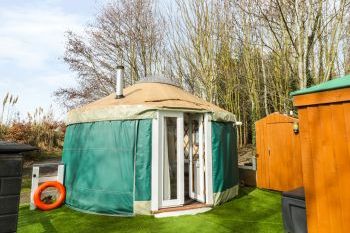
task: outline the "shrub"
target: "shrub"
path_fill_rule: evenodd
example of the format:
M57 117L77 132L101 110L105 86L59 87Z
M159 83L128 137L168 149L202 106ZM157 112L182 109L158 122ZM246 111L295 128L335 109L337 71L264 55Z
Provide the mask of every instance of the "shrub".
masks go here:
M42 122L38 123L26 122L16 122L9 126L3 138L8 141L10 141L28 144L38 147L45 150L54 150L61 149L63 145L63 140L64 136L65 126L62 122Z
M18 121L20 120L14 121L9 125L0 124L0 139L3 140L16 142L21 143L29 144L37 147L46 151L58 150L62 149L65 130L65 124L62 122L54 119L52 111L45 113L42 108L38 108L33 114L28 113L28 116L26 120Z

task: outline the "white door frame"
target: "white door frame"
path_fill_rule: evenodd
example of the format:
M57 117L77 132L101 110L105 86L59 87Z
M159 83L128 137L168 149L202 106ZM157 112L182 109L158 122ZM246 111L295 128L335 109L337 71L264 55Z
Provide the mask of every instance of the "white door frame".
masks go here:
M151 210L154 211L158 210L159 208L177 206L184 204L184 138L184 121L183 112L163 111L158 111L156 119L153 119L152 136L152 195ZM165 130L164 117L172 117L177 118L177 199L171 200L163 200L163 154L165 142L165 134L164 136Z
M160 189L162 193L162 179L159 179L160 176L162 167L161 154L162 156L162 146L160 142L161 137L162 133L161 118L163 115L163 113L178 113L182 115L182 122L183 120L183 112L162 111L158 111L156 117L152 121L152 151L151 186L151 211L155 211L159 210L162 206L162 197ZM205 172L205 200L206 204L213 205L213 195L212 172L212 152L211 129L211 113L204 113L204 130L205 152L205 157L206 159L204 168ZM178 201L183 204L184 202L184 195L179 196L182 200ZM184 155L183 150L183 145L177 150L182 152L182 156ZM180 174L184 174L183 167L184 169L184 163L183 166L178 166L182 169ZM184 190L182 185L180 185L181 191L184 194ZM182 144L184 139L180 140L178 137L178 141L181 141ZM182 126L182 136L183 137L183 123ZM182 184L185 182L182 178ZM179 185L178 190L179 192Z
M211 205L214 203L213 199L213 195L212 164L212 132L211 117L211 113L205 113L204 116L204 130L205 150L205 198L206 204Z
M152 121L152 161L151 166L152 164L151 171L151 211L157 211L159 208L161 204L159 192L160 180L158 179L160 172L161 174L159 163L159 159L161 148L160 149L159 137L161 128L160 127L159 112L157 112L156 119L155 117Z
M189 119L189 141L190 145L189 162L189 196L192 198L204 203L205 201L205 166L204 157L205 153L204 148L205 143L204 136L204 116L205 115L201 114L195 117L190 116ZM192 192L192 186L194 185L192 181L194 180L193 177L194 173L192 168L193 166L192 162L193 154L193 149L192 120L197 120L198 122L198 136L199 134L198 142L199 146L198 150L199 160L198 158L199 166L199 177L195 177L197 178L197 183L199 179L199 190L196 191L198 192Z
M159 178L161 179L161 188L159 189L161 198L161 207L169 207L183 205L184 203L184 138L183 140L184 134L184 118L182 112L169 112L161 111L159 117L160 115L160 119L161 125L160 123L161 131L160 129L161 134L160 139L161 148L161 152L159 158L162 173L161 171ZM163 162L164 157L163 153L165 149L165 128L166 130L165 124L165 120L164 122L165 117L172 117L177 118L176 130L177 130L177 159L177 199L169 200L164 200L163 195L163 167L164 169Z

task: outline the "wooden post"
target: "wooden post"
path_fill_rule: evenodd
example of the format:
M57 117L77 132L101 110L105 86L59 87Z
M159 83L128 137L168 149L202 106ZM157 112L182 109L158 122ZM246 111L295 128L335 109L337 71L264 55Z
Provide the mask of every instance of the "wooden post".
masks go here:
M65 165L62 164L58 165L57 180L58 181L62 184L64 184L64 166Z
M30 200L30 210L32 210L36 209L36 207L34 203L34 193L37 188L38 188L39 180L39 169L41 169L37 166L33 166L32 177L31 187Z

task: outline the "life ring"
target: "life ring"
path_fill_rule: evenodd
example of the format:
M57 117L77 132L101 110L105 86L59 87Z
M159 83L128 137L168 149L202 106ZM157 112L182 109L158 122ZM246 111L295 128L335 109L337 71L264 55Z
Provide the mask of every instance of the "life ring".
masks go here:
M35 190L34 197L34 203L36 207L42 210L50 210L54 209L58 207L64 202L66 194L65 189L65 187L60 183L56 181L49 181L42 184ZM58 198L54 203L48 204L42 201L41 199L41 195L43 191L49 187L53 187L57 189L59 193L59 197Z

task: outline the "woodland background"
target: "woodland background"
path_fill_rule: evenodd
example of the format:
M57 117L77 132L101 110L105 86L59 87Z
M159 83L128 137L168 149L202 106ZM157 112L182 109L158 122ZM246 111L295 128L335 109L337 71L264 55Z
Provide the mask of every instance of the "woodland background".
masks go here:
M176 0L164 2L160 0L116 0L108 3L101 9L94 21L87 25L84 33L68 32L64 60L73 72L71 77L76 79L77 85L60 89L55 92L57 99L67 110L98 99L114 92L116 67L121 64L125 66L126 85L131 85L148 75L162 75L174 81L184 89L235 114L243 124L239 129L239 145L243 146L254 142L254 122L268 114L277 111L288 114L292 111L297 114L293 107L290 92L316 84L350 73L350 0L217 0ZM44 129L50 128L51 136L41 136L51 138L58 136L63 141L64 123L51 121L48 115L45 120L36 121L44 126L46 121L53 125ZM35 122L29 118L24 122L13 122L8 124L6 133L12 125ZM10 134L0 133L0 138Z
M243 1L233 0L177 0L167 7L162 1L142 0L122 0L109 3L102 9L94 22L87 26L84 36L71 32L67 34L67 48L64 60L75 73L79 86L57 90L56 95L68 109L108 95L114 91L116 66L121 64L126 67L126 84L131 85L146 76L157 74L162 74L175 81L186 90L235 114L243 124L239 129L240 146L254 142L254 122L272 112L290 113L293 108L290 92L316 84L350 72L350 21L349 0L247 0Z

